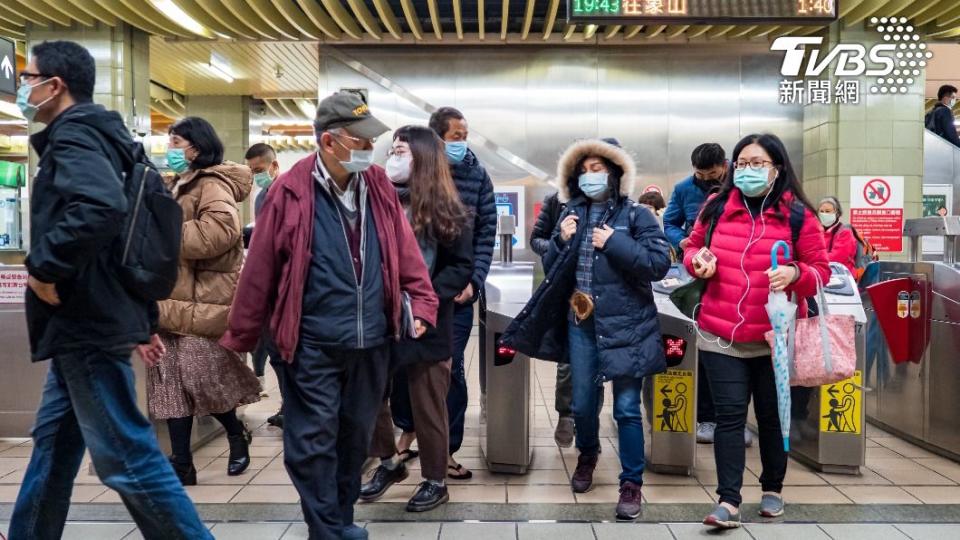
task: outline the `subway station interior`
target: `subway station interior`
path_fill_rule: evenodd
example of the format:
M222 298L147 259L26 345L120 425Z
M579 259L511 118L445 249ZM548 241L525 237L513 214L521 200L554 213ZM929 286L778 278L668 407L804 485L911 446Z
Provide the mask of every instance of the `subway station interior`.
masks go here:
M464 358L469 399L459 463L474 473L469 480L448 480L449 502L429 512L407 513L405 504L422 479L417 459L408 462L411 474L376 502L356 504L356 519L374 539L681 539L720 536L733 539L960 539L960 167L960 148L931 130L924 116L938 105L942 85L960 85L960 4L951 0L5 0L0 5L0 533L6 533L32 451L31 432L49 364L31 361L24 313L31 193L39 159L27 137L43 128L26 120L15 104L18 74L26 69L33 46L48 40L72 40L89 49L96 62L95 102L116 111L162 172L167 172L168 129L183 117L200 116L211 123L225 146L225 159L242 164L248 147L261 141L275 147L281 172L317 151L313 120L320 101L337 91L354 91L389 129L424 124L440 106L459 109L469 124L469 147L493 180L498 219L497 246ZM878 250L861 277L834 263L823 296L830 313L853 317L857 371L848 380L791 393L790 454L783 494L788 510L783 518L758 518L761 461L757 442L746 449L743 528L715 533L700 523L717 502L717 466L712 445L697 443L698 329L670 300L671 291L692 279L679 261L652 289L669 370L644 379L642 402L646 433L642 515L632 523L617 522L612 510L619 497L620 445L609 383L600 416L601 455L590 492L570 492L578 450L557 445L556 366L501 346L500 339L548 274L529 239L545 197L558 190L558 157L575 140L613 137L636 162L634 198L655 191L669 201L675 185L692 174L690 154L700 143L717 142L730 153L739 139L754 132L779 135L810 201L832 196L847 210L843 216ZM299 497L284 466L283 430L266 422L282 405L277 377L267 368L262 399L238 411L253 433L250 468L239 477L225 474L229 445L222 426L209 416L195 420L192 439L198 484L185 489L217 539L309 539ZM87 456L75 481L65 538L105 540L142 537L119 496L100 481ZM147 367L134 359L138 400L145 413ZM383 166L392 145L389 133L374 142L374 162ZM256 189L241 207L243 225L253 223ZM170 452L166 423L155 421L160 446ZM960 102L950 109L960 127ZM792 74L788 58L803 58Z

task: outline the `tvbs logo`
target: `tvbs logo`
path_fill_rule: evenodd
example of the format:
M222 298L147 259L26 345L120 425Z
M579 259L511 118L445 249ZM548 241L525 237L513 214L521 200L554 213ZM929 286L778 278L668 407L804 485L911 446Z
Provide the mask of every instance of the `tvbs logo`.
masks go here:
M885 76L891 74L896 67L895 57L897 45L892 43L883 43L872 46L869 50L861 44L838 44L821 56L822 51L819 47L823 42L823 37L787 37L778 37L771 46L771 51L784 51L784 58L781 68L781 74L788 77L800 77L803 64L809 52L809 60L803 76L819 76L830 66L835 63L833 74L838 77L875 76Z

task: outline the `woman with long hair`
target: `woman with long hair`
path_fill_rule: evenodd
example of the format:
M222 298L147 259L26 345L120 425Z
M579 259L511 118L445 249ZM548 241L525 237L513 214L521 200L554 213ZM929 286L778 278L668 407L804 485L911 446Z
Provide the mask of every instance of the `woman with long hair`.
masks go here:
M223 160L224 147L211 125L202 118L186 117L169 128L168 167L176 173L171 186L172 194L183 209L182 245L177 283L170 299L159 302L161 337L167 351L158 364L150 370L147 382L149 412L153 418L167 421L172 449L171 462L183 485L195 485L197 473L192 461L191 436L194 416L213 415L227 431L229 446L228 475L240 475L250 464L248 448L252 436L236 415L236 407L258 401L261 387L258 380L241 356L220 346L217 341L224 334L243 260L243 247L239 205L252 191L252 174L248 167Z
M410 447L414 439L418 440L420 463L424 480L408 503L407 510L413 512L430 511L449 500L445 479L448 463L449 427L446 400L450 382L454 299L469 283L473 269L471 217L461 201L450 173L442 140L429 128L408 125L396 131L386 170L395 187L419 242L421 254L430 272L433 286L440 301L436 326L418 340L404 339L393 346L392 359L395 373L391 394L379 413L370 454L381 459L381 464L361 490L361 500L369 502L379 499L389 487L408 477L405 461L415 456ZM394 423L403 430L400 452L393 438ZM403 410L406 414L393 414Z
M696 222L683 256L688 272L707 282L696 319L700 336L701 365L706 371L716 411L715 458L717 467L719 504L703 523L718 528L736 528L742 523L739 511L745 461L744 431L751 394L758 426L762 469L760 480L763 492L759 514L765 517L781 516L785 510L781 494L788 461L782 440L771 351L763 335L772 328L765 308L769 291L781 291L798 296L799 316L806 314L805 298L816 294L818 281L826 284L830 274L820 223L813 205L806 199L782 141L773 134L750 135L741 140L733 150L732 166L718 193L708 199ZM771 269L771 249L778 240L790 242L792 261L781 254L778 269ZM708 246L706 240L710 229L712 233Z

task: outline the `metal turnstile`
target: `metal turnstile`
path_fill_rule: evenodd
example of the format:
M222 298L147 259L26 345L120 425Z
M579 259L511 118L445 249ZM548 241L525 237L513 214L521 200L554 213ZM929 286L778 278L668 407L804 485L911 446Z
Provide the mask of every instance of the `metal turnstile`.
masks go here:
M831 263L831 279L825 286L825 295L830 315L853 315L855 322L855 334L857 358L857 370L853 378L830 385L813 388L793 387L791 391L791 427L790 436L791 456L811 467L826 473L858 474L865 461L865 393L868 389L864 386L866 317L855 278L843 265Z
M960 268L955 259L960 252L960 216L939 216L906 220L904 235L909 238L910 262L881 261L877 263L876 277L870 283L879 285L892 280L903 280L908 298L908 314L903 331L885 333L879 322L879 315L888 316L889 312L878 314L878 310L897 310L895 305L875 305L869 297L864 300L869 323L867 349L866 382L874 390L868 399L866 409L868 421L922 447L955 460L960 460L960 394L957 390L960 373L958 354L960 350ZM924 237L944 237L945 252L942 261L919 261L920 245ZM890 350L889 340L910 340L911 358L898 362Z
M669 299L669 292L692 279L680 264L674 264L663 281L654 283L653 287L664 348L669 364L676 364L664 373L645 378L643 388L643 399L647 420L650 426L650 434L646 441L647 467L656 473L691 475L695 466L696 454L696 421L698 365L698 338L693 321L681 313Z
M536 388L531 358L498 345L501 336L517 314L523 309L533 293L534 263L512 262L511 240L515 225L512 220L513 216L501 216L497 229L501 237L501 261L491 265L485 287L484 309L480 311L479 338L483 344L481 360L485 368L480 371L485 378L486 400L486 421L480 425L481 451L491 472L525 474L530 466L534 447L531 438L533 434Z

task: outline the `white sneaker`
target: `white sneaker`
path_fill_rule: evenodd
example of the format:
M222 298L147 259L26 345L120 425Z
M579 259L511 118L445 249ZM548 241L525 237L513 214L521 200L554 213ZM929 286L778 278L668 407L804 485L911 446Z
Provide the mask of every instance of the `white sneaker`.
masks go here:
M696 437L697 443L704 444L713 444L716 427L716 423L712 422L702 422L697 424L697 428Z
M745 446L748 448L752 447L753 443L753 437L752 432L748 429L750 428L745 428L744 431L744 438Z

